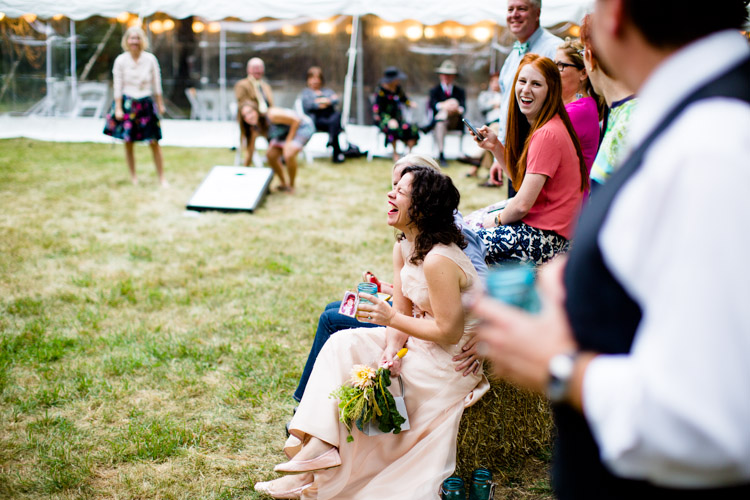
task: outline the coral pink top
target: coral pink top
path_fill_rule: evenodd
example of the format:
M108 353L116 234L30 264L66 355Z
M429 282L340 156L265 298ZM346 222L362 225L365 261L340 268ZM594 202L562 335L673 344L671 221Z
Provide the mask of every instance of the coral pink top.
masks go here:
M542 174L548 177L532 208L522 221L534 228L553 231L567 239L571 239L583 199L583 193L580 189L581 177L579 162L575 147L560 116L556 116L533 134L527 156L526 173Z

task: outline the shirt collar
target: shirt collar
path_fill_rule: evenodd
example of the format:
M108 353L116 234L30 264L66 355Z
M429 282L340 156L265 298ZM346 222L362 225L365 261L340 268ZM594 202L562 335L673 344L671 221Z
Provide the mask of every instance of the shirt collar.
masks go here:
M641 143L645 138L660 122L671 109L691 93L723 72L728 70L750 54L750 47L742 36L733 29L715 33L693 42L671 55L655 69L642 86L638 94L639 104L632 118L629 145L634 146Z
M530 48L537 42L542 35L543 31L543 29L540 25L537 29L526 41L525 43L528 43Z

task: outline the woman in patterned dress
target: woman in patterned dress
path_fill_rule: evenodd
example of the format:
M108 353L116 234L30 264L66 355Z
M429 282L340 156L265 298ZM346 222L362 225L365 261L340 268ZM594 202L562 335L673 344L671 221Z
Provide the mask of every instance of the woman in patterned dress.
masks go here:
M415 107L415 105L409 100L401 86L401 81L407 79L406 75L395 67L390 67L385 70L383 78L380 80L378 89L374 97L373 110L374 122L385 136L385 145L393 144L393 162L398 161L399 157L396 146L396 141L400 140L405 143L407 155L419 140L419 127L415 124L408 123L403 114L403 106Z

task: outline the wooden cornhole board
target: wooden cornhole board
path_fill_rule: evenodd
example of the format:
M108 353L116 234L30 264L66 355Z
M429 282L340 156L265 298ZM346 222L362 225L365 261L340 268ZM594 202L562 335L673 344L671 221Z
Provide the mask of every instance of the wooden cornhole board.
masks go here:
M190 199L186 207L190 210L203 211L207 210L230 211L246 211L253 212L258 206L267 192L273 176L272 168L261 167L214 166Z

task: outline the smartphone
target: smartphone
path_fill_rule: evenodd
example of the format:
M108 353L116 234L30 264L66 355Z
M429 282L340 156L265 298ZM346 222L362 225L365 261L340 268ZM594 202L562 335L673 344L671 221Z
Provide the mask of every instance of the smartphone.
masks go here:
M484 140L484 136L478 132L476 128L467 120L465 118L461 120L469 127L469 128L479 140L479 141L483 141Z

